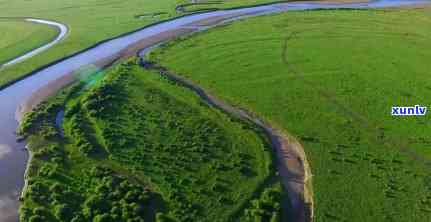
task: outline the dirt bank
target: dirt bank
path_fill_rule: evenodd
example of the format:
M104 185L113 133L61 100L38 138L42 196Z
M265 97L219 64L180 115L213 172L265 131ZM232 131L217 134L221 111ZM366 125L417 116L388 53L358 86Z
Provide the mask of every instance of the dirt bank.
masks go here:
M156 70L161 75L193 91L209 104L214 107L244 120L252 122L262 129L265 134L270 138L272 146L277 155L278 161L277 166L280 177L281 176L283 185L288 192L293 209L292 210L293 214L291 220L299 222L307 222L312 221L313 215L313 206L311 184L311 171L303 149L299 142L281 130L274 127L269 123L264 121L246 110L231 106L214 96L208 93L202 88L191 81L183 78L181 76L169 71L163 67L150 63L142 61L143 66L148 69Z
M35 92L26 100L21 103L17 109L15 117L18 122L21 122L23 116L49 97L54 95L61 89L80 79L79 70L69 73L55 80L48 83L43 87L39 89ZM96 67L98 70L102 70L110 66L117 61L122 59L126 59L137 54L140 49L152 46L158 43L181 35L193 31L192 29L179 28L171 31L161 33L145 39L136 43L132 45L126 49L113 56L98 61L94 64L92 64L92 67Z
M376 8L408 6L412 7L425 4L425 1L417 0L376 0L365 4L359 3L340 4L340 2L332 4L313 3L309 2L285 3L230 10L222 10L208 13L184 16L147 27L100 43L79 53L46 66L9 85L0 89L0 102L2 106L2 112L0 116L1 132L0 143L14 148L7 158L0 159L0 168L14 170L0 171L0 177L4 179L0 186L0 191L6 194L13 194L17 189L21 189L22 172L25 168L24 161L27 160L23 152L19 152L21 145L17 143L15 134L16 126L15 116L21 118L23 114L29 111L41 101L66 85L74 81L73 74L81 67L89 65L100 64L102 68L116 62L119 59L133 55L141 48L146 48L167 40L197 31L227 20L243 16L259 15L265 13L274 13L292 10L305 10L323 8ZM226 112L235 113L245 119L249 119L261 127L271 140L279 158L279 172L286 180L282 181L288 189L295 207L299 210L294 217L305 220L313 218L313 207L310 169L301 145L286 133L273 127L269 124L261 121L253 115L239 109L225 105ZM18 204L15 200L6 202L0 194L0 221L16 221L18 217L17 211L11 213L11 209L15 209ZM221 102L202 91L202 98L209 97L208 102ZM13 214L13 219L4 216L9 213ZM23 103L22 99L32 97ZM198 93L200 88L193 89ZM18 112L16 112L17 107L21 107ZM137 43L135 39L142 39Z

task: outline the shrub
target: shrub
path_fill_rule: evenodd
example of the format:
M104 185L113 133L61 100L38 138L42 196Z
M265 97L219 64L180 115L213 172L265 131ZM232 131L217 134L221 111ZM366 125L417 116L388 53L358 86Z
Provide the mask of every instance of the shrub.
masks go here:
M69 206L65 204L59 204L54 207L54 214L58 219L63 221L66 220L71 217L71 210Z
M29 222L46 222L45 217L40 215L34 215L29 218Z
M105 213L106 214L97 215L94 217L93 222L111 222L112 220L111 216L110 215Z
M20 215L20 221L28 221L31 216L32 216L32 212L31 209L25 206L22 206L19 211Z
M156 222L170 222L171 220L163 213L160 212L156 214Z

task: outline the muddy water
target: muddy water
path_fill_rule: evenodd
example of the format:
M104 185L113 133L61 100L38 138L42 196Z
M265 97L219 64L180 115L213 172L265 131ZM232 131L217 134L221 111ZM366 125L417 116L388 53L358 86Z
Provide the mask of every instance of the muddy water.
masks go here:
M321 8L376 8L401 6L427 3L427 1L419 0L383 0L367 3L338 4L300 3L284 3L233 10L223 10L187 16L155 25L104 43L39 71L33 75L0 91L0 215L0 222L18 222L18 198L24 183L24 173L28 156L23 143L17 143L15 132L18 125L16 118L16 111L22 109L22 104L42 88L57 80L73 74L82 67L91 66L96 69L114 60L130 49L137 51L137 46L147 47L172 38L174 36L182 35L199 30L198 26L211 26L223 21L240 17L294 10L301 10Z

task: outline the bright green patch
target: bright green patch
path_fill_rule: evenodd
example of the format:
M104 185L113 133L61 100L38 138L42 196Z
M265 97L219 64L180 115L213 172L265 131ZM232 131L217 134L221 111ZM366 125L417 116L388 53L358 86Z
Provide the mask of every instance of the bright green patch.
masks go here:
M58 34L57 30L47 25L42 24L38 24L25 21L17 20L2 19L0 22L0 28L2 35L0 41L0 65L21 55L31 50L41 46L53 40Z
M391 106L413 106L417 104L429 107L431 94L430 74L431 44L431 15L427 9L393 9L389 10L327 10L284 13L280 15L255 18L207 31L187 39L182 39L155 50L149 57L153 60L201 85L208 90L233 104L249 109L296 136L304 145L312 171L316 221L420 221L431 217L431 178L426 164L431 160L431 124L431 115L420 117L391 117Z
M28 115L21 127L22 134L30 137L30 146L34 157L30 164L29 184L21 210L22 221L28 221L37 214L53 221L66 221L74 217L79 221L99 221L99 217L105 217L106 221L142 221L171 221L228 221L235 220L250 221L260 217L264 221L281 221L281 201L286 198L275 175L271 149L259 130L249 123L243 122L211 108L193 93L161 77L156 73L146 71L131 61L106 72L103 80L77 94L79 87L75 87L39 107L37 111ZM54 123L56 114L65 106L63 139ZM61 191L57 193L55 186L59 186ZM39 207L41 212L36 212Z
M176 5L191 2L188 0L130 0L126 1L110 0L58 0L54 1L50 0L39 0L35 1L21 0L0 0L0 6L2 11L1 16L6 17L31 17L55 20L68 25L70 32L66 38L49 50L42 53L21 63L0 71L0 87L29 73L39 67L89 47L100 41L120 35L137 29L153 23L179 16L184 14L175 12ZM226 0L221 4L217 5L217 8L227 8L246 5L250 5L270 2L273 0Z

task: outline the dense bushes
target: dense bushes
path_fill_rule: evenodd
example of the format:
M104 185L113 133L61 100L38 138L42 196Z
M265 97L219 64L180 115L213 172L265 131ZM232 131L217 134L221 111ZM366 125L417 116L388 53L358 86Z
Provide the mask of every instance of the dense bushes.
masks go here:
M280 215L281 208L280 205L281 199L281 195L280 191L273 188L269 188L264 191L260 198L252 201L252 206L246 210L245 214L246 214L247 221L266 222L281 222Z
M78 148L81 153L87 156L97 153L98 149L97 147L99 146L96 141L88 132L88 131L92 129L87 120L82 113L83 112L78 111L77 113L70 117L70 135L74 140L74 141L76 148Z
M127 87L129 78L128 73L135 61L129 61L129 62L122 64L115 68L116 77L114 78L102 83L100 86L92 88L88 94L83 99L83 106L91 117L99 117L108 115L110 113L115 113L119 111L118 108L120 105L127 101L127 94L124 92Z
M40 133L41 128L44 128L43 133L40 135L46 139L53 138L58 136L58 131L55 127L56 114L62 109L63 105L61 102L53 102L51 103L43 102L35 108L34 112L30 112L25 115L18 131L20 135L26 137L32 134Z
M127 179L121 176L117 176L113 171L105 168L94 168L91 170L82 170L89 175L81 178L77 178L72 182L79 187L73 187L72 184L63 184L53 181L62 181L57 178L34 177L31 181L24 200L32 202L39 206L47 206L45 207L35 207L32 212L25 204L21 209L21 221L33 221L37 220L50 221L128 221L134 221L138 222L150 218L154 219L157 209L154 205L156 195L141 185L132 183ZM81 192L77 192L76 188L84 188ZM92 185L86 187L87 183Z
M218 215L219 219L224 217L246 199L238 195L252 191L254 181L259 180L257 169L262 165L257 164L254 152L262 153L263 149L259 145L244 143L240 143L228 135L230 131L213 119L215 115L204 109L198 109L185 103L148 82L140 82L135 73L129 73L126 77L121 73L117 73L103 82L101 86L82 100L86 109L92 110L96 109L103 110L103 114L97 111L88 111L94 113L90 116L97 123L105 145L111 159L119 162L134 172L141 172L159 186L169 204L171 210L168 215L178 221L195 221L217 212L223 212L224 216ZM244 182L252 186L242 190L237 190L233 188ZM107 104L108 110L103 109L91 104ZM166 221L167 216L159 216L161 221ZM93 92L98 92L95 97Z
M145 217L150 217L147 215L152 205L152 199L154 195L147 189L137 184L130 183L127 179L120 177L111 175L102 177L97 184L91 191L82 205L82 217L89 219L93 219L93 221L143 221Z
M134 62L129 62L116 68L101 82L94 87L85 90L81 96L70 97L65 107L64 124L64 141L56 142L50 138L45 138L42 146L38 146L39 151L34 153L39 162L34 165L34 169L22 210L23 221L29 221L31 217L51 221L156 221L160 222L175 221L219 221L228 220L234 214L242 215L243 208L249 205L250 198L262 185L262 181L270 176L270 154L254 131L240 122L205 106L190 93L185 97L174 96L185 92L165 82L144 81L140 78L151 74L138 72ZM25 209L34 209L34 206L44 206L46 210L41 215ZM159 192L161 196L148 189L142 184L149 184Z

